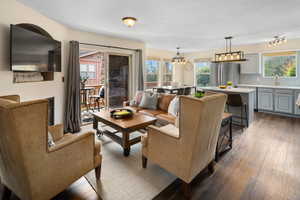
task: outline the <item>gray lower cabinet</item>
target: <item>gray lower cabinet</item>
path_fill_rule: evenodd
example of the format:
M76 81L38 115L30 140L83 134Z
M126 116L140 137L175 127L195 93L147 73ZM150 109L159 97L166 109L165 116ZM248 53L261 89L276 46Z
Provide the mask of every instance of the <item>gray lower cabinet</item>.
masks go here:
M300 90L296 90L295 93L295 100L294 98L295 102L296 102L298 98L298 97L300 94ZM296 115L300 115L300 108L299 107L295 105L295 113Z
M263 87L257 87L257 107L259 111L269 111L273 112L273 113L294 115L298 117L300 116L300 108L297 106L295 104L300 94L300 90L298 89L291 89L287 88L279 89Z
M274 103L273 97L273 93L272 89L260 89L259 87L258 92L258 109L263 110L271 111L275 110L273 108L273 101Z
M293 94L275 93L275 107L274 105L275 112L279 112L293 114L293 108L294 96Z

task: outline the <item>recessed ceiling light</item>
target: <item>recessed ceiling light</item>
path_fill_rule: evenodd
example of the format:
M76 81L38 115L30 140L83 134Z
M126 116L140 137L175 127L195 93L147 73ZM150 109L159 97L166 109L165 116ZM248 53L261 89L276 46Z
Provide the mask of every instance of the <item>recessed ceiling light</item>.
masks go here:
M133 27L135 24L137 20L136 18L132 17L125 17L123 18L122 19L123 23L129 27Z

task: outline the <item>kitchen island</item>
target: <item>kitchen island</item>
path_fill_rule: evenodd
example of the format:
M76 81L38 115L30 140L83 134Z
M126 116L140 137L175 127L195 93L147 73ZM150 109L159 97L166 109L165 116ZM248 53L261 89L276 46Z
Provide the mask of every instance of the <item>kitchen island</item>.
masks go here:
M255 89L247 88L231 88L221 89L218 87L198 87L197 90L205 91L220 92L228 94L240 94L244 103L247 105L246 111L243 112L243 116L247 115L248 117L248 124L251 125L251 124L254 120L254 110L255 94L256 90ZM241 116L241 109L239 108L233 107L229 107L229 112L230 112L234 114L234 116L238 116L233 119L233 122L238 123L240 123L239 118L240 120L239 116ZM244 121L243 124L246 124L246 121Z

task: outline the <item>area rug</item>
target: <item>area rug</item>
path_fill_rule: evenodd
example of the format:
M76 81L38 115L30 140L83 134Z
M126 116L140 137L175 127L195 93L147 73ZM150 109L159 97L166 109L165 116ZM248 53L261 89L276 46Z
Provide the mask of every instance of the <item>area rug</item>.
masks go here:
M102 163L101 180L97 182L96 180L94 171L89 172L85 177L100 197L104 200L149 200L154 198L174 181L177 178L158 166L148 161L148 165L147 169L142 169L141 150L141 143L132 146L131 149L130 156L126 157L123 156L123 152L122 147L105 136L102 136L99 141L102 141L102 152L103 158Z

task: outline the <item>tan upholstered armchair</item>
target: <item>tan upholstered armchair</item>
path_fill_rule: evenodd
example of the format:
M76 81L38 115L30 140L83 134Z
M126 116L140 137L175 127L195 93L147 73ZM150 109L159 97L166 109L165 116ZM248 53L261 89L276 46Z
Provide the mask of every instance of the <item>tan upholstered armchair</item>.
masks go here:
M190 198L190 188L189 183L204 169L208 168L213 174L214 167L213 167L218 136L225 104L227 98L225 94L211 94L200 99L184 96L180 96L179 128L171 124L161 127L149 126L147 135L142 137L142 141L143 167L146 168L147 164L147 159L159 165L181 179L184 187L186 196Z
M20 103L20 97L16 95L11 96L0 97L0 169L1 183L4 184L5 189L3 198L8 199L12 190L21 200L47 200L53 197L70 185L73 182L91 170L96 168L96 173L98 180L100 177L100 169L101 163L100 144L95 142L94 132L90 132L76 135L68 134L64 135L62 125L53 126L48 128L48 100L39 100ZM52 133L55 142L54 146L48 147L47 137L48 131Z

